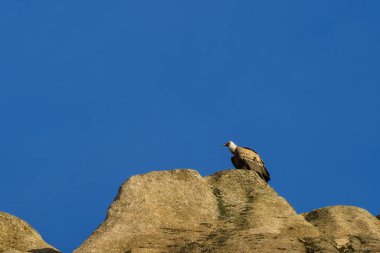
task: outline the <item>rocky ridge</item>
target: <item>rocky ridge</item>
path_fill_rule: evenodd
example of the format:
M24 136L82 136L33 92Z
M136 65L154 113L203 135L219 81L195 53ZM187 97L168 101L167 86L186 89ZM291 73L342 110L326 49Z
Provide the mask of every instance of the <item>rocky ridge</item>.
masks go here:
M159 253L214 252L218 253L237 252L303 252L307 253L320 252L348 253L353 252L380 252L380 215L375 217L362 208L350 206L334 206L317 209L301 215L297 214L288 202L280 196L253 171L239 170L231 170L221 171L211 176L203 177L195 170L184 169L155 172L133 176L121 185L117 196L109 209L105 220L74 253L100 252L122 253ZM61 252L46 243L37 232L26 222L12 215L0 212L0 252L7 253L56 253Z
M106 219L74 253L101 252L149 253L160 252L176 253L183 252L289 252L380 252L380 221L364 209L350 206L337 206L321 208L299 216L288 202L280 196L267 184L259 178L255 172L243 170L226 170L204 178L196 170L170 170L150 173L134 176L123 183L115 200L109 208Z

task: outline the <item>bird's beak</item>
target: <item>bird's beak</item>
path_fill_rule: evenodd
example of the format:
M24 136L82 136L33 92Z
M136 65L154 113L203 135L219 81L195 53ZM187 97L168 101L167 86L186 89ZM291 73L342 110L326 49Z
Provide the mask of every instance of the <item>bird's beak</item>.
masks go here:
M228 146L228 144L226 143L221 146Z

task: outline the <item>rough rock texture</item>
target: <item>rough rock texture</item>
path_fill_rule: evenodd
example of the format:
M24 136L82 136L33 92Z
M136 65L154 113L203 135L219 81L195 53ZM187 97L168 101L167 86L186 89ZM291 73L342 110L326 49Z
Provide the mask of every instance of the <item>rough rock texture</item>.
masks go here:
M306 220L307 220L314 225L321 231L323 235L322 237L327 241L332 241L341 252L350 252L354 250L361 252L380 252L380 222L378 219L362 208L350 206L333 206L315 210L305 215Z
M106 219L90 237L77 249L74 253L101 252L146 253L165 252L221 252L337 252L380 252L380 221L363 209L355 207L341 206L322 208L303 215L298 215L290 205L252 171L240 170L231 170L223 171L207 177L201 177L196 170L174 170L170 171L153 172L143 175L133 176L122 185L115 200L109 209Z
M0 211L0 252L15 253L24 252L47 253L55 253L60 252L50 245L46 243L38 233L26 222L12 215Z

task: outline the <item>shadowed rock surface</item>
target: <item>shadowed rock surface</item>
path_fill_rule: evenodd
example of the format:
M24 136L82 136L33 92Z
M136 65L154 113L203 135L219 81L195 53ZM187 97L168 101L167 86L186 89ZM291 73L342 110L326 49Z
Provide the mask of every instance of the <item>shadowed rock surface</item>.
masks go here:
M196 170L171 170L133 176L122 185L115 200L109 209L105 220L87 240L77 249L74 253L97 252L149 253L158 252L264 252L355 252L380 252L380 221L363 209L355 207L339 206L319 209L303 215L298 215L285 199L281 197L253 171L241 170L226 170L204 178Z
M0 211L0 252L15 253L25 252L46 253L58 253L59 251L50 245L46 243L38 233L26 222L12 215Z

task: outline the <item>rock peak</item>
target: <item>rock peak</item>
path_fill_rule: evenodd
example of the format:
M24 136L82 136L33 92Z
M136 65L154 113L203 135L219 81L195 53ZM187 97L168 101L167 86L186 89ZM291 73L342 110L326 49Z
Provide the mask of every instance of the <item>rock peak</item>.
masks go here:
M319 209L304 215L298 215L288 202L277 193L253 171L241 170L225 170L203 178L196 170L186 169L175 170L152 172L132 177L122 184L118 194L108 211L106 219L97 229L75 252L79 253L92 252L221 252L275 252L279 251L300 252L340 252L351 247L357 250L380 249L380 221L363 209L355 207L330 207Z

